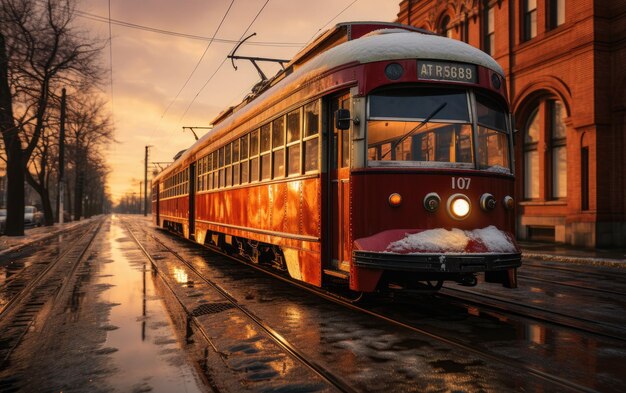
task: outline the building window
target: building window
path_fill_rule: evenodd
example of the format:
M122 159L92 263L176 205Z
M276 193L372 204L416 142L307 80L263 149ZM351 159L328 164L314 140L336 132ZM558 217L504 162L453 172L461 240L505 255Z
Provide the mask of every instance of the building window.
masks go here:
M494 35L495 27L495 18L494 20L495 9L493 6L489 6L489 0L488 0L484 4L483 33L483 50L488 54L493 56L494 52L495 34Z
M537 36L537 0L524 0L523 17L524 21L523 26L524 29L523 34L524 42Z
M524 199L539 199L539 157L537 147L539 140L540 129L539 108L536 108L532 113L528 120L524 134Z
M548 3L548 8L547 12L548 18L548 25L547 23L549 29L553 29L561 25L565 22L565 0L548 0L547 5Z
M552 199L566 198L567 194L567 163L566 140L565 111L563 105L560 101L552 100L548 100L548 108L550 115L551 140L552 182Z
M581 148L581 210L585 211L589 209L589 148L585 146Z
M565 122L566 114L565 108L562 102L554 99L542 99L532 112L527 121L524 130L524 151L523 155L524 187L524 198L528 200L550 200L563 199L567 197L567 151L566 128Z
M449 27L450 21L450 17L447 15L442 18L440 26L440 34L449 38L452 38L452 31Z

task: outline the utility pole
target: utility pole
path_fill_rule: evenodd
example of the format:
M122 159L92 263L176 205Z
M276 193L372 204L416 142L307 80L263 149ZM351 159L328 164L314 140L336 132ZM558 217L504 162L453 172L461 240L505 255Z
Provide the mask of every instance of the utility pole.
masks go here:
M152 146L146 145L145 148L145 155L144 176L144 216L147 216L148 208L147 209L148 204L147 197L147 188L148 180L147 182L148 166L148 160L149 148Z
M60 126L59 159L59 174L57 198L57 208L58 222L63 225L64 222L64 195L65 191L64 176L64 154L65 132L66 103L66 89L63 87L62 92L60 114Z

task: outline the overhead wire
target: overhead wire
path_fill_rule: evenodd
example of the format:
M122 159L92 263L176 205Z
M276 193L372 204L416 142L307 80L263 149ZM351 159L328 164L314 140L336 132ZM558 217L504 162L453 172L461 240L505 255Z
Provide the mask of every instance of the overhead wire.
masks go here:
M336 19L353 5L360 0L354 0L349 4L336 15L332 18L327 21L322 27L320 27L302 47L306 46L309 43L315 38L318 33L334 20Z
M226 18L230 11L235 1L236 0L231 0L231 2L209 42L205 49L203 53L197 62L194 68L183 85L178 92L174 98L169 104L163 113L160 118L163 119L163 118L169 110L175 101L177 100L181 93L188 84L192 77L195 73L208 51L212 44L214 39L219 31Z
M226 61L227 61L228 57L225 57L213 74L209 78L199 90L187 107L184 112L179 121L183 122L182 121L188 112L190 108L196 100L199 95L219 71ZM254 23L268 4L270 0L266 0L266 1L254 18L248 26L237 42L241 41L245 36Z
M235 44L240 42L236 40L213 37L208 37L184 33L141 25L116 19L109 18L79 10L75 10L75 14L83 18L124 27L134 29L160 34L189 39L204 41L212 41L216 43ZM281 47L301 47L303 43L293 42L274 42L252 41L247 41L244 45L258 46Z

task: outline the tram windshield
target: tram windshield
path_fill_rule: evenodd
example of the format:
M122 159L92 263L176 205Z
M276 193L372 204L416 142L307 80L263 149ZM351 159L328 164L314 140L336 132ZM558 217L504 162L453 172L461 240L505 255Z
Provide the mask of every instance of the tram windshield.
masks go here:
M370 95L369 100L368 135L368 165L373 166L458 167L510 173L509 145L506 116L506 111L499 103L487 96L476 94L473 114L470 103L473 93L462 89L392 89Z

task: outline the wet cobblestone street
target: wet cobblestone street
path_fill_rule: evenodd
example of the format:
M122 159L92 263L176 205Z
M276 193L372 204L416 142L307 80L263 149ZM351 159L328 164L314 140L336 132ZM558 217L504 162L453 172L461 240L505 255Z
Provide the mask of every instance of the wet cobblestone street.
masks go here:
M531 259L520 271L521 287L513 291L482 282L473 289L448 284L438 293L394 298L379 297L356 307L346 307L261 272L151 226L148 218L113 216L94 220L69 232L0 255L1 283L0 351L6 358L0 369L0 392L261 392L400 391L404 392L475 391L581 391L618 392L625 385L621 365L626 356L626 346L621 336L624 276L622 268L550 265ZM575 311L582 298L590 302L586 309Z
M28 333L0 375L4 384L0 390L29 392L42 391L85 392L111 391L128 392L197 392L206 391L182 349L162 300L155 290L151 268L127 236L118 219L114 218L105 223L65 291L58 294L32 325Z

